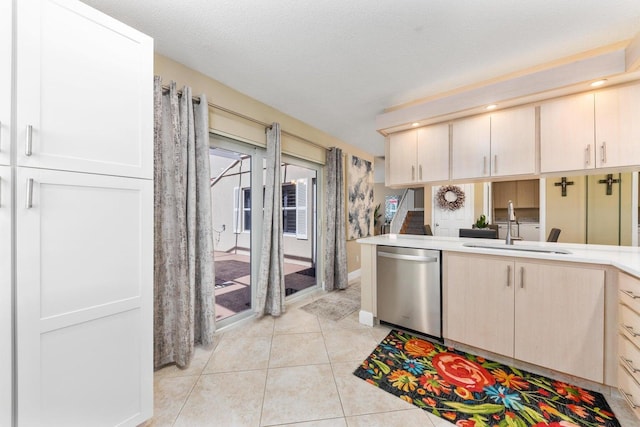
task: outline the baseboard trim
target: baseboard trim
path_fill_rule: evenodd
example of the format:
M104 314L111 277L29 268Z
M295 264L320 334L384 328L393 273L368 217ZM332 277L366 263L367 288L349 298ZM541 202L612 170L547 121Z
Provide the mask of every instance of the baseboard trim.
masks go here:
M348 282L351 282L361 277L361 269L358 269L348 273Z
M373 327L374 325L374 318L373 314L367 311L361 310L359 313L359 323L369 326Z

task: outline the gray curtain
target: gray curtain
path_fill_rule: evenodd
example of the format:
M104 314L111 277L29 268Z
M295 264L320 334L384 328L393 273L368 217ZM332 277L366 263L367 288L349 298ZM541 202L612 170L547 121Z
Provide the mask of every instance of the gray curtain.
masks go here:
M327 222L326 229L325 252L325 269L324 274L325 290L344 289L348 286L348 278L346 252L345 191L342 150L334 147L327 152L325 169Z
M173 362L180 367L187 367L192 359L195 342L207 346L212 344L215 327L213 240L210 190L208 105L205 95L201 95L199 104L193 104L191 88L185 86L180 97L173 81L167 91L163 91L161 79L156 77L154 83L154 182L154 242L155 246L154 265L154 366L157 368Z
M273 123L271 127L267 129L266 172L263 221L263 237L260 267L256 292L257 296L255 311L258 317L267 314L278 316L284 313L285 309L284 301L285 297L282 235L282 212L281 208L282 200L281 171L281 132L279 123Z

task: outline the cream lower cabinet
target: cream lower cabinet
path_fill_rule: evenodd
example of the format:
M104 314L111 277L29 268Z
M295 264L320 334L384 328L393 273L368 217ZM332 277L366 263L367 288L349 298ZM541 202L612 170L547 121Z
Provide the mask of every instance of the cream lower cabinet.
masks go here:
M507 257L452 254L448 252L445 256L444 310L446 318L445 333L446 338L537 365L595 381L604 382L604 271L596 268L555 263L529 262Z
M619 390L632 409L636 416L640 419L640 279L628 275L624 273L618 273L619 297L618 364L618 386Z
M444 330L445 338L488 350L492 352L509 356L513 356L514 334L514 324L513 261L508 258L464 255L444 253L445 281L443 287L445 299L443 306L446 323Z

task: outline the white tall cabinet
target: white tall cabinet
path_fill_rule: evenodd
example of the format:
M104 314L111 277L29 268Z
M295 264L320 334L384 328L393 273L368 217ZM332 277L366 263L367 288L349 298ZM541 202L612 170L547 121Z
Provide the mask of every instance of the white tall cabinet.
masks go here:
M11 285L14 295L13 333L15 337L13 387L14 424L18 426L60 425L137 425L152 416L153 382L152 349L153 202L153 40L75 0L22 0L13 3L16 8L13 21L15 74L7 78L14 87L12 156L10 166L0 167L0 174L9 174L6 186L16 202L10 212L14 240L9 250L13 259ZM0 199L0 229L4 238L4 205ZM5 344L5 317L1 336Z
M12 303L13 299L12 286L12 235L11 230L12 206L10 154L11 140L11 94L12 82L11 78L12 60L12 0L0 0L0 426L10 426L12 421L12 409L13 405L12 394L13 353L12 332Z

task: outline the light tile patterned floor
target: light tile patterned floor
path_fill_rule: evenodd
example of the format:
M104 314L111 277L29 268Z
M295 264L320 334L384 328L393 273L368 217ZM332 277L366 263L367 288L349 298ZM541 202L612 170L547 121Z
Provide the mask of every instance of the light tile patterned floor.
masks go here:
M280 318L266 317L248 322L218 334L214 349L197 348L195 357L189 369L185 370L169 367L155 372L155 416L145 426L186 426L257 427L268 426L347 427L404 426L449 427L453 425L367 383L351 374L391 329L383 326L372 328L359 324L357 312L337 322L307 313L299 307L319 297L323 293L314 293L287 306L287 312ZM624 427L638 426L637 421L631 419L620 399L608 399Z

